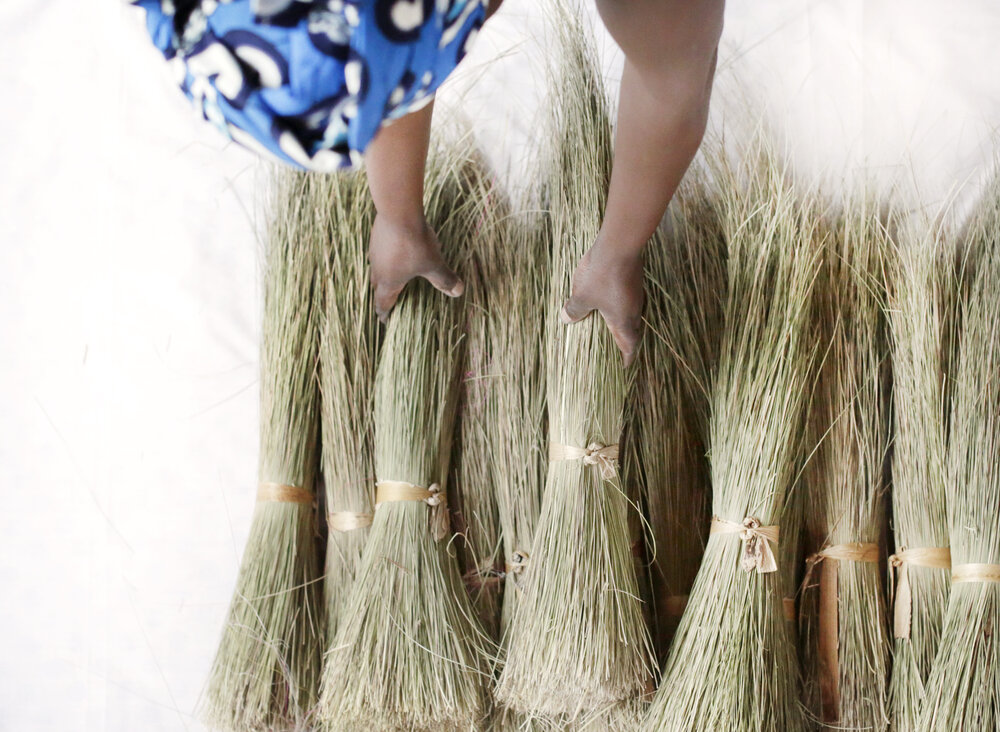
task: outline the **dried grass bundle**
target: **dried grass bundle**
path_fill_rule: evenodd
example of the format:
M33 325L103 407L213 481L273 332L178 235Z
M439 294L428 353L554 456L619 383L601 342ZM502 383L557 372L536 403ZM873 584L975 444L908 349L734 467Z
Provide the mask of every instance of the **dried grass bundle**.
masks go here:
M356 575L372 519L374 490L372 395L376 358L381 333L370 288L367 252L375 212L364 173L307 176L303 197L315 212L313 239L325 243L328 256L324 259L325 303L320 354L322 461L328 534L324 583L327 613L326 633L329 641L335 635Z
M484 402L485 437L491 448L489 457L500 526L503 589L500 630L506 633L519 602L522 573L527 561L540 506L547 464L544 350L546 298L550 241L544 214L540 213L536 194L527 191L502 223L502 236L492 240L495 246L480 249L483 279L491 285L486 316L490 362L490 387Z
M257 502L227 621L207 685L203 713L210 726L226 730L264 730L302 722L314 706L320 671L321 617L320 570L316 543L317 531L314 504L314 484L318 459L319 398L316 374L319 343L318 250L308 238L312 199L303 195L304 177L287 174L278 177L265 249L260 384L260 420L259 485Z
M595 52L577 17L563 7L556 24L561 33L559 90L552 107L557 118L552 137L555 154L548 191L551 197L553 256L547 313L548 327L547 392L550 462L539 517L523 578L519 606L507 634L507 651L496 694L501 703L523 712L554 717L584 717L643 694L652 678L651 647L644 621L632 553L628 519L629 503L619 483L616 455L621 430L626 383L620 356L606 327L597 316L567 327L556 321L563 302L570 294L571 276L579 260L597 234L604 205L611 162L611 129L604 89L595 65Z
M723 170L717 177L722 196L723 228L728 247L728 278L719 361L712 392L709 433L714 520L703 558L663 673L663 680L642 729L650 730L770 730L784 732L804 729L805 721L797 700L797 666L782 608L785 593L773 554L783 520L787 494L794 484L802 409L807 398L814 349L807 328L817 257L811 234L809 212L803 212L772 157L751 154L745 176Z
M393 311L383 341L374 385L375 468L378 481L375 514L351 596L326 661L320 707L320 718L334 730L423 730L438 732L470 728L485 716L488 672L482 638L447 536L447 479L460 351L460 301L447 300L422 281L411 284ZM483 206L483 180L477 168L461 157L466 146L460 144L447 153L436 151L430 162L425 210L450 259L476 234L477 217Z
M816 287L817 324L825 357L820 370L811 419L819 442L806 468L805 485L808 494L803 514L810 547L800 626L803 649L804 694L808 708L824 727L840 729L885 729L888 723L887 692L890 647L879 561L885 517L884 466L889 444L888 344L884 314L885 297L884 276L885 231L870 203L853 200L827 224L822 272Z
M457 510L452 514L453 528L457 535L464 581L484 631L493 641L498 641L500 602L503 577L503 561L496 491L496 476L493 470L490 421L493 393L497 387L489 336L494 280L484 267L490 251L500 245L501 231L497 216L498 196L491 196L492 200L481 213L478 235L471 244L470 263L465 280L465 305L466 319L463 375L458 416L458 444L455 452L454 491Z
M708 533L710 491L705 442L708 417L708 394L716 363L725 287L724 241L717 212L709 199L705 185L695 174L677 198L671 210L669 234L658 233L650 243L646 259L646 332L637 357L636 379L629 403L629 422L634 454L629 455L648 511L650 535L649 564L657 655L664 660L684 609L700 563Z
M1000 431L996 422L1000 409L1000 291L1000 183L994 182L988 189L967 237L956 310L958 327L951 356L949 432L946 468L948 518L952 561L951 590L938 652L932 667L918 730L992 730L1000 727L1000 511Z
M946 289L942 275L943 251L941 232L929 227L919 233L908 232L894 250L890 250L889 326L892 338L894 439L892 466L892 498L895 546L894 649L890 688L890 727L901 732L917 731L927 681L940 639L950 588L950 557L945 489L946 440L944 383L945 361L943 333Z

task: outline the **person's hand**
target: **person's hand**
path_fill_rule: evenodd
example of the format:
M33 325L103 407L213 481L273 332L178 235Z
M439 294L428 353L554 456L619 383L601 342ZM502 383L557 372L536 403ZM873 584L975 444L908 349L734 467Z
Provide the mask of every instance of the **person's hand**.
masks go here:
M451 297L459 297L464 291L464 283L445 262L441 255L441 246L434 231L424 222L411 226L398 225L376 215L371 234L369 256L371 267L371 281L376 312L381 321L385 322L400 293L408 282L416 277L423 277L437 289Z
M644 300L642 254L607 252L594 245L582 258L574 273L571 297L564 304L560 317L565 324L578 322L595 310L601 314L623 356L626 368L633 361L639 340Z

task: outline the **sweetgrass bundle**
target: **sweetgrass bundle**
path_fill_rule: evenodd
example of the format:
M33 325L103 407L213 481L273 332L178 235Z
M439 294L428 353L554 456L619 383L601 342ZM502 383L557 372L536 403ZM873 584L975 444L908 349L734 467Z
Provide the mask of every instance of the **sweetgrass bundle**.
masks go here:
M307 176L303 190L304 204L313 207L315 232L311 234L328 253L323 262L325 304L321 329L320 368L322 464L328 534L324 575L327 639L334 638L356 574L372 520L374 488L372 395L379 331L370 285L367 252L375 211L363 172L347 174Z
M506 634L506 655L495 693L500 702L521 712L569 720L586 717L642 695L652 678L652 649L644 619L633 560L628 515L630 505L620 483L617 461L626 385L621 359L606 325L596 316L567 327L558 322L558 314L571 289L571 276L580 258L597 235L604 205L611 162L611 130L604 90L595 65L595 52L578 19L563 7L557 25L563 36L558 55L562 63L559 92L551 107L557 118L552 137L554 155L547 189L550 203L553 250L546 318L548 322L547 389L549 466L539 515L528 557L519 584L518 608Z
M705 552L663 672L663 680L642 728L648 730L769 730L785 732L804 729L805 720L797 700L797 664L783 613L784 589L776 558L787 497L796 477L802 408L807 400L814 350L807 325L818 258L811 234L810 212L802 210L773 158L756 154L749 156L744 174L723 171L718 174L724 235L727 242L727 286L719 357L710 399L709 436L713 515Z
M1000 334L996 331L1000 322L1000 183L991 184L968 232L955 309L958 331L954 334L949 375L951 399L946 467L947 507L951 554L951 589L941 638L927 685L918 730L993 730L1000 727L1000 503L1000 430L996 421L1000 408Z
M489 425L492 395L496 387L489 334L489 313L493 305L491 288L495 283L485 270L489 250L497 248L501 232L496 214L499 198L497 194L486 199L481 213L478 234L471 243L464 292L466 319L463 376L461 385L454 476L456 511L452 514L453 528L457 535L464 580L481 624L488 637L497 641L503 572L503 561L495 479L492 463Z
M264 730L298 723L307 717L315 703L321 663L321 593L314 491L318 460L319 392L316 372L319 340L318 249L308 237L312 200L304 194L307 178L288 174L277 179L272 214L265 242L260 378L260 440L257 502L233 597L204 698L204 715L209 726L227 730Z
M325 662L319 716L334 730L468 730L486 714L488 669L482 634L474 616L450 542L447 484L460 350L460 302L447 299L422 280L410 284L393 311L384 335L374 385L376 508L353 589ZM482 175L462 157L463 145L448 152L435 151L430 161L425 208L450 260L476 233L477 216L483 205Z
M724 244L717 213L702 182L693 174L671 207L669 233L656 233L648 248L645 270L646 291L645 336L639 348L634 386L629 402L629 422L633 449L631 458L648 514L651 542L647 550L657 655L664 660L684 609L701 559L708 531L710 489L704 430L708 422L708 395L715 365L725 288Z
M816 289L817 325L824 353L811 414L819 441L805 471L807 496L803 516L811 550L807 565L800 632L802 636L804 695L811 713L825 726L840 729L885 729L888 723L887 705L890 647L879 558L885 515L886 489L883 470L889 445L888 343L884 315L884 261L886 241L882 224L865 201L852 201L830 222L825 239L823 267Z
M950 589L950 556L945 488L946 440L944 379L945 367L943 330L947 290L944 285L942 236L934 227L919 233L909 231L890 253L888 312L892 347L894 436L892 464L892 499L895 552L890 559L894 590L892 620L894 648L889 694L891 728L900 732L917 731L927 681L938 646Z

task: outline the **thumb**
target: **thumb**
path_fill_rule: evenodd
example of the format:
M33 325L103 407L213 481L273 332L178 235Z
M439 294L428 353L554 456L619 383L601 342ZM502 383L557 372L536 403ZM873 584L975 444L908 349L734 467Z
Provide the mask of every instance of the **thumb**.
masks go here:
M641 318L628 318L624 319L608 318L605 314L604 318L614 340L622 354L624 365L626 369L634 360L641 333Z
M560 319L563 323L570 324L580 321L592 312L593 308L582 303L579 298L574 295L569 298L564 304L560 315Z
M434 287L449 297L458 297L462 295L464 291L464 283L458 276L441 258L433 264L432 268L423 273L422 276Z

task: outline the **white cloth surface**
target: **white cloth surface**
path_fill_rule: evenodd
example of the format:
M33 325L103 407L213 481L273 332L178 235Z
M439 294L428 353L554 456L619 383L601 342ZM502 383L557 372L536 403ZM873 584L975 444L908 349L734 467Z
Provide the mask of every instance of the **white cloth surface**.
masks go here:
M22 732L199 730L193 710L215 650L253 508L257 458L258 225L268 168L197 120L144 36L136 13L113 2L85 3L68 0L6 0L0 7L0 202L0 492L0 730ZM873 177L906 206L934 208L955 188L983 179L993 167L994 133L1000 121L1000 59L991 48L1000 34L1000 7L988 0L948 4L925 0L730 0L712 116L713 134L755 109L805 179ZM533 0L508 0L452 83L442 93L442 104L467 113L494 162L515 169L544 99L542 52L527 38L544 26ZM611 78L621 58L604 38Z

